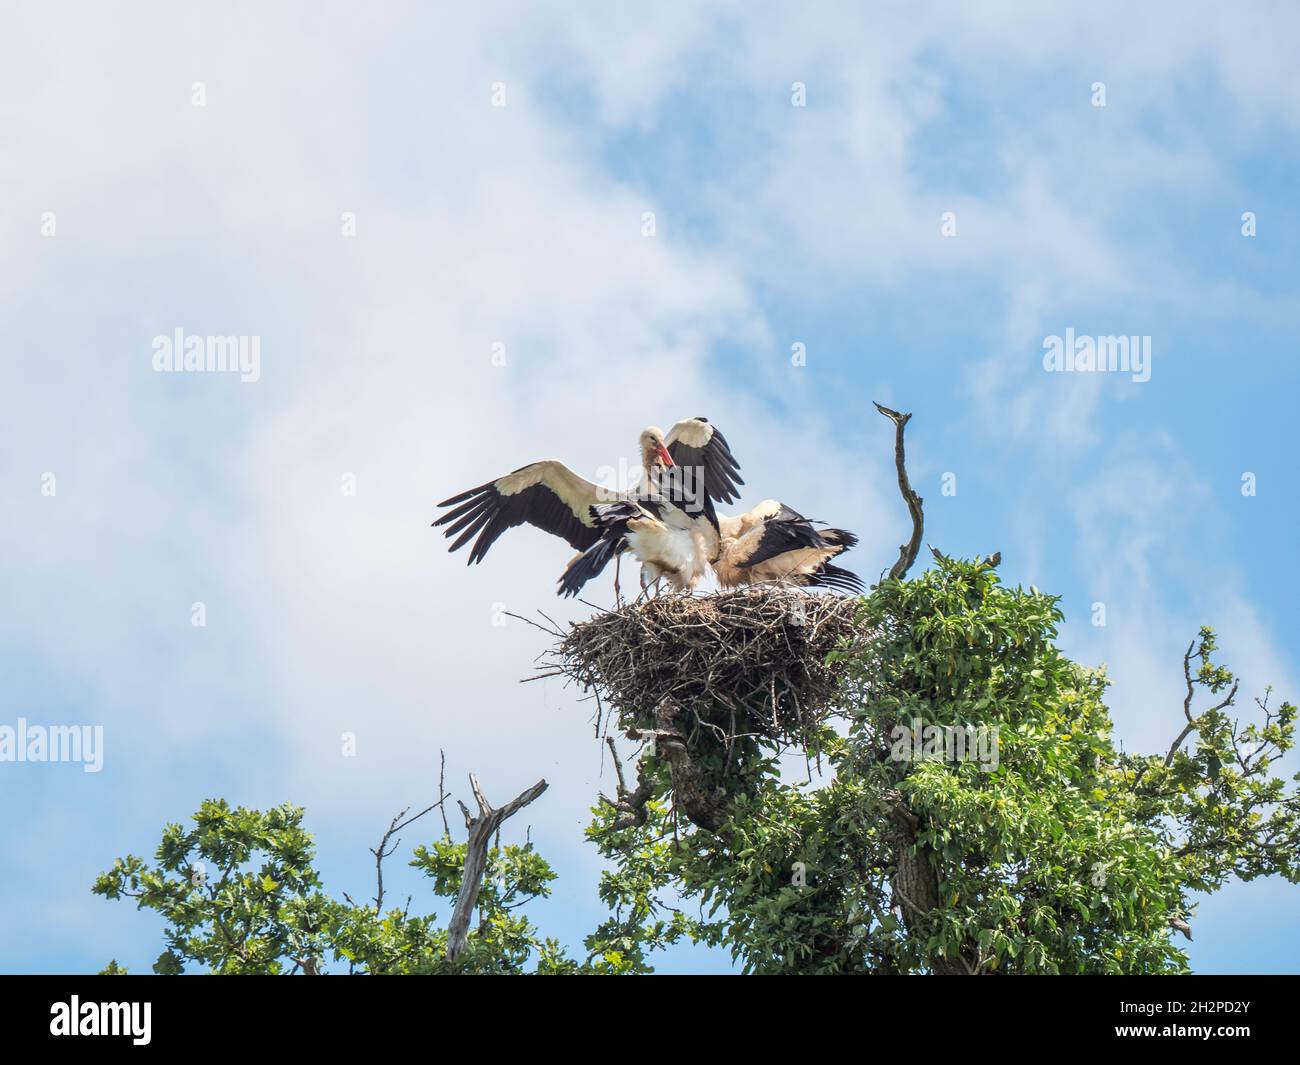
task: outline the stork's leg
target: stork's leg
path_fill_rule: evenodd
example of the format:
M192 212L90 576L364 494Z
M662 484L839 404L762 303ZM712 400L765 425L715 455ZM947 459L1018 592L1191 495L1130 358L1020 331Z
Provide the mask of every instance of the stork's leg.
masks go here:
M616 607L622 605L621 601L620 584L619 579L620 575L621 555L616 555L616 565L614 581L614 588L616 603Z

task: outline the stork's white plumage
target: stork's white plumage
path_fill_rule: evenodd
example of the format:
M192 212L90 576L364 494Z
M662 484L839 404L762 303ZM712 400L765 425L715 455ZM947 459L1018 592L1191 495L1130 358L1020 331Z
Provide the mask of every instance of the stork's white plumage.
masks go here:
M679 591L691 590L710 572L712 561L718 555L719 535L716 517L710 501L705 496L698 506L693 506L694 498L687 498L684 492L673 493L669 487L677 479L669 473L660 479L658 496L638 502L638 513L626 519L623 534L629 551L643 566L643 582L653 582L665 577L673 589Z
M710 537L708 530L676 507L666 509L662 517L650 515L629 522L626 535L630 552L643 563L646 581L653 582L665 577L677 591L693 589L710 571L709 561L716 553L717 535L715 530Z

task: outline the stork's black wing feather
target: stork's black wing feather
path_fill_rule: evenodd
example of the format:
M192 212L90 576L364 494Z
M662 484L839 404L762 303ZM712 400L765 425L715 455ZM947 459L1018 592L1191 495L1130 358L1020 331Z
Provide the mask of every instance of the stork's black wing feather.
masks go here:
M433 523L437 527L447 526L443 535L456 538L448 550L455 551L477 536L469 555L468 564L480 562L496 539L507 529L526 523L562 538L577 550L584 550L600 539L600 532L581 517L589 506L595 486L583 481L557 463L535 464L446 500L438 506L453 508ZM558 492L568 490L575 503L567 502Z
M707 490L707 482L691 467L681 464L670 467L660 467L655 472L650 490L638 497L638 503L662 519L665 504L671 504L681 511L693 518L702 514L716 531L719 525L715 506ZM593 508L593 512L602 508Z
M730 504L739 497L739 486L745 483L739 475L739 467L723 434L703 416L679 421L669 432L666 443L670 455L678 466L695 471L695 476L700 479L709 498L715 501Z
M840 546L845 551L849 550L859 542L859 538L850 531L837 528L825 528L820 530L820 534L824 541L832 545Z
M862 580L857 574L827 562L807 577L806 585L811 586L829 587L852 594L862 594L864 587Z
M739 564L739 568L749 568L789 551L807 548L825 548L833 545L808 519L783 504L776 515L765 520L759 543L749 558Z
M568 597L577 595L588 581L599 575L610 561L627 549L626 536L628 521L642 513L642 507L632 500L617 503L592 506L591 511L593 521L600 533L600 538L570 562L558 581L558 594Z

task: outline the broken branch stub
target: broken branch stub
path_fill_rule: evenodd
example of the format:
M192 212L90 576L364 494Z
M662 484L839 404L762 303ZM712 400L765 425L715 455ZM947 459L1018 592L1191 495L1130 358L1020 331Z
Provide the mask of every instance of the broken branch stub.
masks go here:
M464 817L468 834L466 857L460 888L448 929L447 958L453 962L464 949L468 938L469 926L485 874L487 854L496 833L502 823L540 796L549 787L544 778L500 808L492 808L483 793L476 775L471 773L469 779L479 813L473 817L463 802L459 803Z

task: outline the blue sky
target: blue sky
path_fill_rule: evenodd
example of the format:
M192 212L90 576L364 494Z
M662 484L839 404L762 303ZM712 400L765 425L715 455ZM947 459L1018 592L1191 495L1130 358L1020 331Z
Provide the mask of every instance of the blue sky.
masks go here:
M746 506L772 495L863 535L851 561L868 578L887 567L906 528L890 467L890 430L870 400L912 411L910 472L927 505L926 541L953 555L1003 551L1002 577L1062 594L1067 652L1110 669L1116 730L1130 749L1166 747L1180 717L1180 655L1200 624L1214 624L1245 691L1297 695L1294 446L1288 446L1297 384L1300 89L1289 52L1300 18L1280 5L1094 4L1065 8L668 5L650 16L595 7L390 6L361 20L347 7L288 5L242 14L209 4L13 7L0 51L0 329L7 387L0 401L0 597L0 719L104 725L105 769L0 764L0 899L0 969L82 972L115 958L143 972L161 948L155 920L90 896L90 881L120 853L152 851L164 821L185 818L203 798L305 804L329 885L357 896L370 890L369 848L395 811L433 795L440 747L454 785L475 769L491 797L507 798L544 774L553 786L530 811L533 835L562 876L538 921L574 946L596 921L595 859L580 832L603 770L586 703L554 683L519 686L544 646L535 629L492 625L494 607L582 616L552 596L568 550L528 531L506 538L471 572L428 529L436 500L539 457L560 457L585 474L631 459L640 427L704 413L724 428L745 470ZM1199 971L1297 971L1300 916L1294 887L1268 882L1234 886L1200 907L1190 956ZM151 342L175 330L261 338L261 380L153 372ZM1152 377L1044 372L1043 339L1065 333L1151 337ZM726 969L726 959L696 951L668 957L663 970ZM357 757L340 755L342 732L358 735Z

